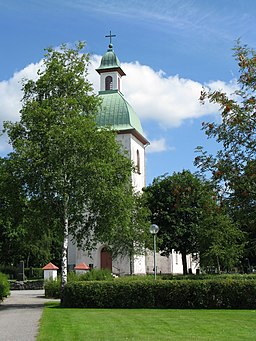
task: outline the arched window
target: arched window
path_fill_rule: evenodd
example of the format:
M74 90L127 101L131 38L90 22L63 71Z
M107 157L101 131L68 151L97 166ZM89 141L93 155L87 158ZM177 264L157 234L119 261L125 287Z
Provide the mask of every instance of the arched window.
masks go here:
M137 148L136 157L137 157L136 164L137 173L141 174L139 173L141 173L140 164L140 154L138 149Z
M112 90L113 86L113 80L111 76L107 76L105 79L105 90Z

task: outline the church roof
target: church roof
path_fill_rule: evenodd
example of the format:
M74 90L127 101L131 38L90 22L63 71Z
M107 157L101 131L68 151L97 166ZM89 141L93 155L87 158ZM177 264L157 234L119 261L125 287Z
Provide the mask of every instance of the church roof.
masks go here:
M144 135L140 120L139 118L133 109L123 96L118 90L110 90L106 91L100 91L99 94L102 99L101 111L98 114L96 119L98 126L111 126L112 129L118 131L122 131L134 129L141 135Z
M106 53L102 57L100 66L95 70L100 73L108 71L111 69L119 70L120 74L125 75L125 74L121 68L121 66L120 62L113 49L113 45L111 43Z

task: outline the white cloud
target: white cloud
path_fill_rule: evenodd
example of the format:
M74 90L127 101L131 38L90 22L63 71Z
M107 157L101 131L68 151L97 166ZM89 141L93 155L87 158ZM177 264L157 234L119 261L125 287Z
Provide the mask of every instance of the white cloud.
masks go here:
M169 150L175 150L175 148L173 147L168 147L164 138L159 138L161 139L152 140L147 148L147 153L154 153L163 152Z
M123 80L123 92L126 98L143 122L143 120L154 121L161 127L167 129L173 127L178 127L186 120L191 120L205 115L214 114L218 111L217 107L208 103L202 106L199 101L200 93L202 89L202 84L189 79L180 78L178 75L167 77L163 71L156 72L150 67L136 62L134 63L125 63L121 65L127 75ZM31 64L22 70L16 73L7 81L0 82L0 130L4 120L8 120L15 121L19 120L19 112L21 108L21 100L22 96L21 87L21 82L22 78L33 79L37 78L37 70L41 67L41 62L35 64ZM88 78L93 83L96 93L99 89L99 76L95 70L100 64L100 56L92 55ZM206 85L214 89L222 89L227 93L233 92L235 88L235 82L226 83L221 81L213 81ZM164 139L153 142L149 150L161 151L166 147ZM1 149L5 148L2 141Z
M13 77L6 81L0 82L0 101L1 105L0 110L0 130L2 127L2 123L7 120L14 121L18 121L20 117L19 112L21 108L22 90L21 92L22 84L22 79L35 79L37 76L37 71L40 67L40 63L35 64L31 64L26 67L22 70L14 73Z

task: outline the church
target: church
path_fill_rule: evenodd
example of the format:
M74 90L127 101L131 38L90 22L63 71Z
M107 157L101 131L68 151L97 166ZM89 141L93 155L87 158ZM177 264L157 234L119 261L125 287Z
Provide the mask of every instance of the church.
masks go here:
M100 65L96 70L98 72L100 80L100 88L99 95L102 100L101 109L97 116L97 125L100 127L105 126L109 126L117 132L117 140L128 153L127 155L132 161L135 166L136 171L132 173L132 182L135 192L141 192L146 185L145 151L149 143L143 131L140 119L132 107L126 100L122 92L122 77L126 75L121 66L120 62L113 49L111 39L113 36L110 31L110 42L107 52L103 55ZM97 245L97 247L89 256L87 252L80 249L70 240L69 244L68 263L70 269L74 268L77 264L84 263L90 266L90 268L105 269L110 269L112 273L120 276L130 274L130 263L132 263L133 274L148 274L154 272L153 252L148 251L143 255L134 256L132 260L127 257L119 257L114 260L104 245ZM183 272L181 254L174 252L168 257L164 257L157 253L157 273L168 274L172 273L177 274ZM187 261L188 267L195 273L197 264L193 263L191 255L187 255Z

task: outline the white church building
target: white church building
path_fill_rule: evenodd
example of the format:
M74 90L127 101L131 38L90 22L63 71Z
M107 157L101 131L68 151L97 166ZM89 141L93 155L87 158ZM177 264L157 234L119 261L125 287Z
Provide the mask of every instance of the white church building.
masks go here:
M100 77L100 88L99 95L102 99L102 103L101 110L97 116L97 122L98 126L111 126L117 133L117 139L128 153L128 155L136 167L136 171L132 173L132 183L136 192L141 192L146 183L145 160L145 150L149 142L144 134L139 117L127 101L122 93L122 78L125 74L111 44L111 33L108 51L103 55L100 65L96 70ZM127 257L119 257L113 260L105 245L98 245L96 249L89 255L86 251L80 249L70 240L68 252L68 263L70 270L82 262L88 264L91 268L104 269L110 269L112 273L120 276L130 274L130 259ZM168 274L182 274L183 270L182 265L181 254L174 252L168 257L164 257L158 254L156 258L157 262L157 273ZM154 270L153 252L148 251L143 255L133 256L132 263L133 274L152 274ZM195 274L197 266L192 260L192 256L188 254L187 259L188 268Z

